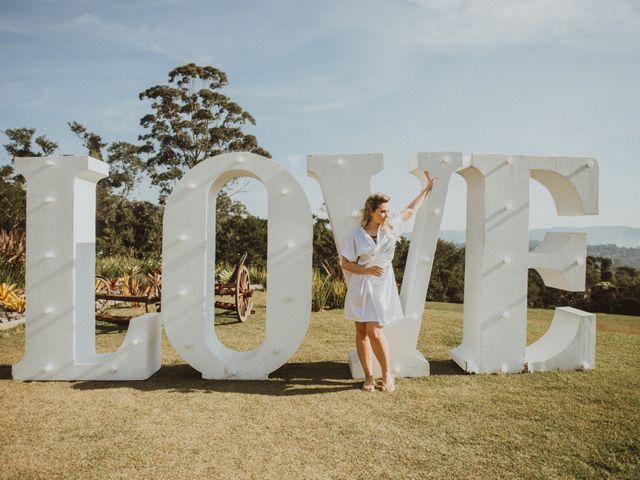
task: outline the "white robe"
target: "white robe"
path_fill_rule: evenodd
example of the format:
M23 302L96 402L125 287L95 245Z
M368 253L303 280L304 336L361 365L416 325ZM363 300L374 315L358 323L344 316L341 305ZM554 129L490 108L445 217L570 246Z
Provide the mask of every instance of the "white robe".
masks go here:
M343 249L341 253L346 259L366 267L377 265L384 268L383 276L363 275L355 274L345 275L348 287L344 310L344 318L350 320L358 322L376 322L383 326L404 317L399 297L392 264L396 243L399 239L402 228L402 218L400 214L394 214L389 217L386 228L378 228L377 244L361 226L355 229Z

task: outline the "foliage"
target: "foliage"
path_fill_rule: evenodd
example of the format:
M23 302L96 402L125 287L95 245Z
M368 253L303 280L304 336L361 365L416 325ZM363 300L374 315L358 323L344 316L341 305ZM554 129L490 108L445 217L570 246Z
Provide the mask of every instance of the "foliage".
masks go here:
M0 229L7 231L17 230L24 231L26 227L26 192L24 186L24 182L21 176L15 174L11 166L8 165L0 167Z
M162 208L149 202L143 201L131 201L107 194L102 199L97 205L96 242L96 250L99 256L130 256L136 258L143 258L160 259L162 239Z
M97 257L96 262L96 275L102 276L106 278L118 278L127 275L128 273L137 269L143 274L147 275L153 273L156 269L160 267L160 260L151 258L139 259L127 256L114 255L116 256Z
M431 279L427 296L427 300L432 301L444 301L454 303L462 303L464 299L464 249L450 242L438 240L432 268Z
M26 302L24 292L23 290L17 288L15 284L0 283L0 306L1 306L8 311L22 313L25 311Z
M341 278L341 270L339 267L339 256L337 253L332 231L328 219L321 218L314 215L313 240L313 267L317 269L324 269L329 268L332 273L339 278Z
M26 227L26 193L22 176L16 174L11 164L0 167L0 228L9 231L16 229L24 231ZM11 158L22 157L35 157L52 155L58 148L58 144L48 139L44 135L38 136L34 139L36 128L15 128L2 131L10 141L3 146Z
M97 276L95 280L95 292L105 294L134 297L160 298L162 277L160 267L158 267L150 273L144 273L139 265L135 265L124 275L116 278L112 278L101 276ZM105 300L101 299L96 301L96 309L102 311L111 308L117 304L127 303L135 307L144 304L136 302L123 302L111 300Z
M253 265L248 265L250 281L252 285L259 285L266 289L267 287L267 272L266 268L260 267Z
M25 274L26 239L24 233L18 230L5 231L0 229L0 281L24 286Z
M234 200L222 190L217 197L216 210L216 264L225 263L235 265L244 252L248 253L246 264L266 269L267 245L267 220L249 214L244 205L240 202Z
M256 124L253 117L220 91L228 82L226 74L212 66L198 66L192 63L175 68L169 72L169 85L158 85L149 88L139 94L141 100L150 99L153 112L144 116L139 123L148 131L138 138L144 142L143 150L150 155L147 163L152 183L160 187L161 203L168 196L177 180L188 170L206 158L227 152L247 151L270 157L270 153L258 146L255 136L243 133L242 128L247 124Z
M15 265L24 264L26 257L26 237L24 233L16 230L8 231L0 229L0 257L2 257L6 263Z
M35 138L36 128L16 128L14 129L7 129L3 132L9 139L9 143L4 146L11 158L22 157L28 157L51 156L58 148L58 144L42 135Z

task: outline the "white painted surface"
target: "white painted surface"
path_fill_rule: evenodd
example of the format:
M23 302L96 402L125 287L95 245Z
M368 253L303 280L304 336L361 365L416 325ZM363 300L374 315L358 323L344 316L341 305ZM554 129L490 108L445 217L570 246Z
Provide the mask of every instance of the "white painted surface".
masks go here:
M147 314L132 320L123 344L117 351L109 354L96 354L95 342L94 286L95 282L95 184L109 173L107 164L87 156L76 157L20 158L15 159L15 170L26 178L27 194L27 230L25 356L12 367L13 378L24 380L133 380L146 379L160 368L161 319L155 314Z
M207 379L263 379L291 357L304 338L310 317L311 289L312 219L307 198L294 177L269 159L248 153L229 153L203 161L184 176L168 200L165 212L163 243L163 320L170 340L178 352ZM529 177L539 180L552 194L559 215L596 214L598 209L598 167L594 159L487 155L476 155L460 172L468 182L464 323L462 344L451 352L452 357L466 372L497 373L521 372L527 362L531 371L554 368L594 368L595 316L569 308L557 309L555 321L542 339L525 351L527 268L536 268L547 285L574 291L584 290L586 247L584 233L552 233L534 252L528 253ZM28 380L125 380L149 378L160 366L160 314L147 314L132 320L123 345L112 354L96 354L94 308L95 243L95 185L109 171L106 163L86 157L16 158L16 170L27 180L27 297L25 357L13 367L13 378ZM249 175L264 183L269 199L268 283L269 287L265 341L253 351L239 352L228 349L217 339L213 326L213 268L215 261L215 197L226 182L239 175ZM450 174L463 163L460 153L420 153L409 163L413 174L421 178L425 167L437 178L434 189L418 212L400 296L405 317L386 328L391 352L391 368L397 376L428 376L430 366L416 345ZM382 169L381 154L309 156L307 171L321 183L338 252L359 220L359 211L369 193L370 178ZM352 376L363 376L355 352L349 353Z
M405 314L403 319L393 322L384 329L389 344L390 366L397 377L415 377L429 375L429 363L416 348L425 301L440 224L450 176L462 163L461 153L446 152L442 153L420 153L410 160L409 166L410 172L424 182L423 170L428 169L436 179L434 188L416 214L415 226L400 294L402 306ZM360 224L360 213L365 200L370 193L370 178L383 168L382 154L361 154L357 155L310 155L307 160L308 174L320 182L338 253L341 251L352 230ZM354 379L365 376L356 351L349 352L350 371ZM381 376L380 368L374 357L374 374ZM345 272L347 282L350 274Z
M591 369L595 368L596 318L594 314L569 307L560 307L555 310L552 322L546 333L537 341L526 348L526 363L530 372L539 372L555 370L566 370Z
M462 344L451 351L452 358L466 371L476 373L511 373L524 371L525 366L527 287L528 268L538 268L544 281L557 288L584 290L585 262L575 259L586 259L586 244L583 235L560 233L548 236L535 252L528 253L529 177L540 182L551 192L559 215L579 215L596 214L598 210L598 170L596 160L585 158L569 158L491 155L473 155L469 166L460 171L468 183L464 321Z
M162 317L168 337L177 352L206 379L266 379L268 374L284 364L298 348L306 334L311 312L311 265L313 232L312 215L305 193L292 175L268 158L249 153L228 153L207 159L197 165L182 178L167 201L164 217L163 236L163 272ZM214 319L215 203L217 194L228 181L240 175L253 177L264 184L268 197L268 249L267 253L268 295L265 340L253 350L242 352L232 350L223 345L216 335L213 325Z

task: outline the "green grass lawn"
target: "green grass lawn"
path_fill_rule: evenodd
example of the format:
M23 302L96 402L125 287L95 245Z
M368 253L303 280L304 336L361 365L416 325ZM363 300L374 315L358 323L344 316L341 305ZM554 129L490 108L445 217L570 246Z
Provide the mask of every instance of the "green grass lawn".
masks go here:
M162 369L146 382L21 382L12 380L10 365L22 358L24 328L0 333L0 441L0 478L385 478L640 478L640 318L598 314L597 367L594 371L501 375L465 375L448 357L448 351L459 343L462 331L462 305L432 303L425 310L419 348L431 362L431 377L399 380L397 393L363 393L349 375L347 353L353 346L353 325L343 320L338 310L313 314L308 333L299 351L267 381L206 381L178 356L164 337ZM216 332L229 347L245 350L259 344L264 333L264 297L258 296L257 313L240 325L229 315L218 315ZM98 352L114 351L123 339L125 330L100 322L97 337ZM529 310L528 342L541 337L552 319L553 311Z

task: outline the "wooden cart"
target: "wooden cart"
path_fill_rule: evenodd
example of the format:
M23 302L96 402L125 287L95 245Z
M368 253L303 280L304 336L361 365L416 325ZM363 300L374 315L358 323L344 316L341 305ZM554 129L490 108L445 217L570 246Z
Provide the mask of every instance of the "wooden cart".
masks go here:
M132 317L111 315L105 311L118 303L124 303L143 304L147 313L151 304L155 306L155 311L159 312L161 307L161 273L157 271L148 288L143 295L127 295L123 293L117 281L113 281L101 276L96 276L95 285L95 291L96 319L121 324L128 324ZM219 300L215 301L215 307L235 312L239 321L244 322L250 314L256 312L251 308L253 291L250 281L249 271L245 264L246 252L241 258L228 281L224 283L216 282L214 295L219 296L231 296L233 301L225 301Z

